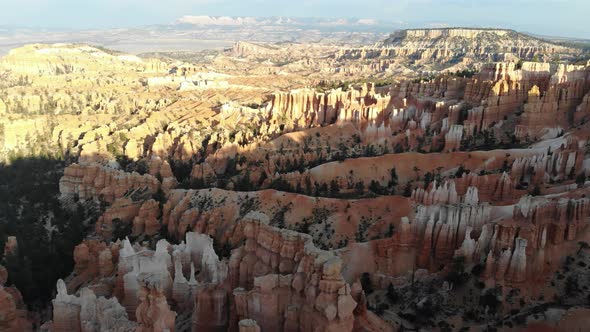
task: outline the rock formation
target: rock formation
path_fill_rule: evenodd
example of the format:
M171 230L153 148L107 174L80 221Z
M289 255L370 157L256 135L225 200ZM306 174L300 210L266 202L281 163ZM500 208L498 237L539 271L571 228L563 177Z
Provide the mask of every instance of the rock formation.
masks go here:
M4 287L4 282L0 282L0 310L2 314L0 318L0 329L7 332L28 331L33 331L31 322L27 318L27 310L22 301L22 297L19 291L14 287Z
M141 193L147 192L151 193L155 193L160 185L159 181L154 177L147 174L141 175L137 173L130 174L114 169L94 164L86 165L74 164L64 169L64 176L60 181L60 192L64 195L77 195L78 199L85 200L89 199L98 200L103 200L109 203L113 203L117 198L121 198L132 193L135 190L141 190Z
M268 226L256 221L246 221L243 230L246 241L245 246L238 251L234 251L230 260L230 277L233 287L241 287L234 290L237 314L241 319L249 317L263 323L260 328L274 330L310 329L319 328L328 331L343 329L352 330L354 318L352 313L357 304L351 295L350 286L342 279L340 259L332 254L314 248L309 236L287 231L278 232ZM271 317L285 317L284 320L268 319ZM283 302L282 298L291 300Z
M82 289L80 296L68 295L65 284L60 278L57 284L57 295L53 302L53 321L51 325L51 331L93 331L100 330L135 331L137 327L136 323L129 321L126 313L123 307L113 298L108 300L103 297L97 298L95 294L88 288Z
M33 225L30 235L52 244L75 239L72 274L58 281L51 320L38 328L55 331L351 331L485 329L481 322L516 329L534 323L530 312L559 302L559 306L580 306L587 279L580 276L576 292L572 274L583 275L590 211L586 176L590 174L589 147L590 64L580 65L584 50L502 29L405 29L372 46L360 48L298 43L271 44L240 41L230 49L188 59L186 54L158 54L159 60L122 54L84 45L31 45L10 51L0 62L3 93L0 102L0 160L21 165L18 157L48 156L66 164L46 173L48 178L63 171L59 185L61 208L38 219L27 213L50 204L31 194L5 208L8 213L4 253L26 261L34 250L23 242L22 225ZM0 268L0 330L27 331L40 326L43 314L28 312L12 272L16 265L6 263L7 269ZM552 273L567 266L570 280L550 282ZM63 220L80 218L80 224L64 228ZM578 326L567 318L551 320ZM89 230L82 236L74 231L76 227ZM567 281L570 295L563 298Z

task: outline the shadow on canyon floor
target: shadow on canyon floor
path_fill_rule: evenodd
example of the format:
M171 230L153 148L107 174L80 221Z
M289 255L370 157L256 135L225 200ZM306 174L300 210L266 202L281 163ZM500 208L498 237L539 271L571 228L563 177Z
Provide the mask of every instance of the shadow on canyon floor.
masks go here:
M71 273L74 264L73 257L74 247L82 241L90 219L87 211L81 205L73 204L66 208L59 203L59 180L63 173L65 161L48 157L33 157L31 158L17 158L9 164L0 164L0 246L5 248L0 257L1 263L8 271L8 285L15 285L22 293L25 302L31 310L36 307L44 307L51 298L57 279L65 277Z

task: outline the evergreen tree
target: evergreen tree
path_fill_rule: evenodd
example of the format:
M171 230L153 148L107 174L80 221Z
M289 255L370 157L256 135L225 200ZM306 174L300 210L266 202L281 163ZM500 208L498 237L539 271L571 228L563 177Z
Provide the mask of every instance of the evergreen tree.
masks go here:
M330 183L330 197L336 197L338 196L340 191L340 187L337 180L336 179L332 179Z

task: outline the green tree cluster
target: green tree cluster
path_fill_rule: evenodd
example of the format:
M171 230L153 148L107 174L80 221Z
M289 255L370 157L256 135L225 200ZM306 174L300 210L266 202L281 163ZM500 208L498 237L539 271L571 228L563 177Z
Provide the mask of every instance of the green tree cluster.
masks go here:
M67 209L62 206L58 198L59 194L58 182L63 174L64 164L62 160L43 157L37 158L20 158L12 161L10 165L0 165L0 247L4 246L8 236L17 236L18 250L1 258L8 271L8 285L15 285L21 292L25 301L30 307L43 307L52 297L52 291L58 278L63 278L70 274L74 265L73 256L74 247L82 241L87 227L86 220L90 219L86 210L79 204Z

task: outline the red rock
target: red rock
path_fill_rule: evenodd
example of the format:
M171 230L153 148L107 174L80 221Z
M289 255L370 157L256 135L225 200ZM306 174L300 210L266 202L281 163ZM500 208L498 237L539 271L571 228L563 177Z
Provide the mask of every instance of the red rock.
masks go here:
M22 299L19 291L15 288L6 288L0 285L0 312L2 313L0 316L0 330L10 332L33 331L31 322L27 318L27 310L22 303Z
M60 191L63 196L73 195L77 195L81 200L92 199L96 200L100 199L110 203L114 202L116 198L121 198L131 190L138 189L145 189L152 194L156 192L160 185L157 179L149 174L141 175L137 173L129 173L96 164L72 164L64 169L64 175L60 180Z
M145 276L140 282L141 286L139 293L139 299L140 303L137 308L135 315L137 319L138 325L137 331L148 332L161 332L174 330L175 324L176 313L170 310L165 294L163 292L163 285L160 284L160 281L150 276Z
M256 321L249 319L244 319L239 321L239 332L260 332L261 330Z

